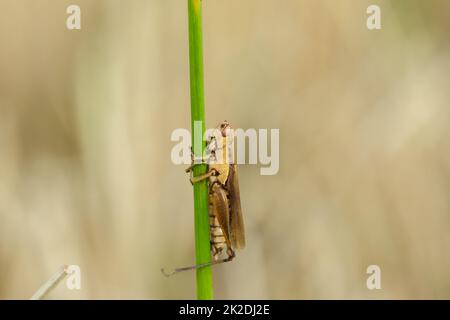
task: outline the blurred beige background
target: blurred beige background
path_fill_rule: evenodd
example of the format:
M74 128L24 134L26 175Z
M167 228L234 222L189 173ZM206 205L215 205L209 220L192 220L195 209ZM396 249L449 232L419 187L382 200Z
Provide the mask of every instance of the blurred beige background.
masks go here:
M450 118L448 85L450 70L450 1L397 0L393 1L334 0L204 0L204 23L206 114L210 128L225 118L239 128L280 128L280 170L277 176L260 176L258 166L240 166L241 194L247 234L247 248L230 264L214 267L215 297L225 299L450 298ZM182 167L173 165L170 159L172 129L190 127L187 26L187 6L185 0L0 0L0 299L27 298L63 264L78 264L82 271L82 290L70 291L62 284L48 297L54 299L104 298L175 299L195 298L195 273L189 272L167 279L161 275L160 268L194 263L193 206L192 189ZM82 31L68 31L65 26L67 5L76 3L82 7ZM366 27L366 7L374 3L382 8L382 31L369 31ZM369 291L366 287L366 268L375 263L382 269L382 290Z

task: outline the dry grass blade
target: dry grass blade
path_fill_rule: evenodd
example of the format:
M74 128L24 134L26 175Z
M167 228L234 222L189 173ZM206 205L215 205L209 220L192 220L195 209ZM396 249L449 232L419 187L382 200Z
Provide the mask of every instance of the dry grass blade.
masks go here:
M30 299L31 300L40 300L44 298L68 273L67 270L67 266L63 265L58 270L58 271L51 276L34 294Z

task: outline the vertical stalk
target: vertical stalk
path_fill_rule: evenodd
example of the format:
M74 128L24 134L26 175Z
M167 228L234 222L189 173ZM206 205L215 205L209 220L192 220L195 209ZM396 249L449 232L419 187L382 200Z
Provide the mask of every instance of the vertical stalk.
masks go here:
M190 83L191 103L192 146L195 157L202 157L205 146L205 142L201 139L204 135L205 129L204 90L203 65L202 32L202 13L201 0L188 0L189 40ZM210 247L210 236L208 210L208 185L206 180L194 184L194 198L195 232L196 264L200 264L211 262ZM213 299L212 274L211 267L197 268L197 298L202 300ZM202 164L194 167L194 175L196 176L206 172L206 165ZM201 146L197 146L200 142Z

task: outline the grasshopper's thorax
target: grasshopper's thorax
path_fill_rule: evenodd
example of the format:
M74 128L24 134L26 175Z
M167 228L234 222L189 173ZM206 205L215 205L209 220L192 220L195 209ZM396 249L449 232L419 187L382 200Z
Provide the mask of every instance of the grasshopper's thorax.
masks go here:
M227 164L210 164L209 166L210 170L214 170L219 174L211 176L210 179L211 182L218 181L221 185L225 185L229 176L229 165Z

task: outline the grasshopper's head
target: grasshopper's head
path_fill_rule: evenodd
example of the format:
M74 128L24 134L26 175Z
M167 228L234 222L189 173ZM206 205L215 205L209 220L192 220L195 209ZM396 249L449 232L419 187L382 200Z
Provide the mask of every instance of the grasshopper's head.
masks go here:
M226 137L230 135L230 130L232 129L230 124L229 124L227 120L225 120L219 124L217 128L220 132L222 136L222 137Z
M220 164L227 163L233 163L234 137L233 131L231 125L225 120L218 125L215 129L211 140L207 147L208 150L211 156L212 161L217 161L215 162Z

